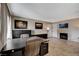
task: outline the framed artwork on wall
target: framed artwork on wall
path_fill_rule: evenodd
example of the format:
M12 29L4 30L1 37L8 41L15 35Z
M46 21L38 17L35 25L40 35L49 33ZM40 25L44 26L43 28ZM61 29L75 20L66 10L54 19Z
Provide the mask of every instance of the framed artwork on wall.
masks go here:
M43 29L43 23L41 23L35 22L35 29Z
M15 25L15 29L27 29L27 21L17 20L13 21L15 22L14 25Z

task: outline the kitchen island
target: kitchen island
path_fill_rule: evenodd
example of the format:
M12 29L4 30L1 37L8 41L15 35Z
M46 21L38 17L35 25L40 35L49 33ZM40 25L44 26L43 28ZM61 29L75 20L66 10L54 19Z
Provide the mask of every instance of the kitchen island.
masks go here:
M38 39L36 40L40 39L39 37L32 37L27 39L26 38L22 39L11 39L7 40L7 42L5 46L4 45L1 51L0 50L1 55L6 56L21 56L22 54L22 56L26 55L24 54L28 52L25 52L25 47L27 50L27 43L33 40ZM42 39L40 40L42 44L43 41L44 42L48 41L48 40L41 38ZM40 47L41 47L41 46L40 45ZM40 51L39 50L39 52L40 52ZM18 52L20 53L17 53ZM19 55L19 54L20 54L20 55Z

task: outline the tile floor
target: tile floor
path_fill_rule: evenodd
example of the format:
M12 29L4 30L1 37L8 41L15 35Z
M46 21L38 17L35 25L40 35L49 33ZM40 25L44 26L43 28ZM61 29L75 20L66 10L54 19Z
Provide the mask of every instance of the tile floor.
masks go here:
M79 56L79 42L77 42L66 40L53 38L50 38L49 41L49 53L44 56Z

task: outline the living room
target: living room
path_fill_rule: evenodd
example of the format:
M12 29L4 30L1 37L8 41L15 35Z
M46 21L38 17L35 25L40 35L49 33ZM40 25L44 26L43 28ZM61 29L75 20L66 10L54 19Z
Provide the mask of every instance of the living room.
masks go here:
M46 56L47 55L47 56L53 56L56 55L56 56L63 55L67 56L67 55L73 55L74 56L74 55L79 55L79 51L78 50L79 48L78 45L79 45L79 26L78 26L79 25L79 13L78 13L79 12L79 9L78 8L79 6L78 6L79 5L78 3L73 3L73 4L67 3L67 4L62 4L62 3L61 4L56 3L56 4L51 3L49 4L49 3L46 3L46 4L43 3L43 4L42 3L35 4L35 3L33 4L33 3L30 3L28 4L28 3L24 3L23 5L22 3L8 3L6 4L6 3L2 3L0 4L0 8L1 10L0 10L0 13L1 15L0 15L0 21L1 23L0 24L1 28L0 28L0 37L1 37L1 40L0 41L1 43L0 44L1 46L0 47L1 52L0 53L2 53L2 55L8 55L9 56L9 55L16 55L17 56L19 54L23 55L23 56L26 55L26 56L30 56L33 55L33 56L40 55L40 56L42 55L43 56L45 55ZM30 46L27 44L29 42L32 40L38 39L41 42L40 44L44 44L40 46L39 44L39 46L40 48L39 48L39 51L38 50L34 50L35 49L34 47L36 47L37 48L36 45L37 45L37 42L39 43L37 40L36 44L34 43L35 44L34 47L33 47L33 44L30 43L32 45ZM16 51L17 51L17 49L13 49L14 47L16 48L16 47L20 48L20 47L22 47L21 49L18 49L18 50L22 50L22 54L20 52L17 54ZM25 49L24 46L26 45L22 43L26 43L29 47L33 47L33 48L26 48L26 51L24 50ZM15 43L16 42L16 44L13 45L13 48L12 48L12 46L10 46L10 42L12 44L13 41ZM8 45L7 48L3 48L4 45L6 45L6 43L9 43L7 44ZM17 39L22 39L22 40L17 40ZM46 50L43 50L44 48L46 48ZM27 40L27 43L24 41ZM19 44L17 44L17 42L19 42ZM6 51L9 51L6 53ZM16 45L15 47L14 45ZM31 49L33 50L31 51ZM58 51L57 53L56 51ZM58 8L58 7L60 7ZM52 10L54 10L52 11ZM33 41L32 42L33 43ZM20 45L20 44L22 44ZM66 45L68 45L66 46ZM10 50L10 49L12 49ZM46 51L44 52L44 51ZM64 8L65 7L65 8ZM24 40L23 39L24 39ZM23 41L22 41L23 40ZM30 41L29 40L30 40ZM41 40L41 41L40 40ZM21 41L22 41L22 42ZM9 44L9 45L8 44ZM18 45L19 45L19 46ZM44 45L44 46L43 45ZM22 46L23 46L23 47ZM43 46L43 47L42 46ZM33 49L34 48L34 49ZM40 52L39 52L40 51ZM52 52L53 51L53 52ZM15 53L14 53L15 52ZM42 53L43 52L43 53Z

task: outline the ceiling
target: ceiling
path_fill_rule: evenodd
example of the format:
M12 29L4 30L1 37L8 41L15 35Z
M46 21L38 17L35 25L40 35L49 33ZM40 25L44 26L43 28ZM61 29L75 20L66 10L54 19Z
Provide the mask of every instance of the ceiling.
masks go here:
M41 20L51 22L56 22L60 21L67 20L75 18L79 18L79 4L77 3L9 3L11 4L7 4L9 8L9 10L11 14L11 15L16 16L27 18Z

